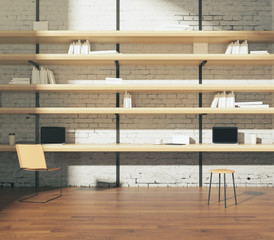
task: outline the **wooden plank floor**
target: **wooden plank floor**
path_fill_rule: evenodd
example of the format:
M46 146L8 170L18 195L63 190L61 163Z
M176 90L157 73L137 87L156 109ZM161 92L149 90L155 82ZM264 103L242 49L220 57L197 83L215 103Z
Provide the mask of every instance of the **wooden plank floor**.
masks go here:
M208 188L122 188L97 190L89 188L66 188L62 197L47 204L22 203L17 200L25 195L31 190L19 188L0 188L0 239L25 239L29 240L50 239L95 239L101 240L162 239L166 240L219 239L233 240L256 239L274 239L274 188L237 188L238 200L239 205L235 207L232 188L228 188L227 195L228 208L224 208L223 202L217 203L217 188L213 188L211 206L207 205ZM53 191L45 192L38 198L52 196Z

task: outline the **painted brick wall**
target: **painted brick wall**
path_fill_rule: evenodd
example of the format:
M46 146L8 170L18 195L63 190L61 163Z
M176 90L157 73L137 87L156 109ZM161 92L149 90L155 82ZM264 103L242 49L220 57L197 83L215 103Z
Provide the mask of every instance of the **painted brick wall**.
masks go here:
M143 187L168 186L198 186L198 153L121 153L121 181L123 186L139 186ZM40 0L41 21L49 21L49 30L115 30L115 1L105 0L72 0L68 1ZM166 0L121 0L121 30L151 30L166 24L176 24L189 25L191 30L198 30L198 8L197 1ZM272 0L225 1L217 0L210 1L203 1L204 30L272 30ZM170 142L173 134L185 134L190 136L193 143L198 142L198 117L194 115L121 115L121 143L153 143L155 138L163 138L165 142ZM115 153L47 153L48 166L63 166L65 186L92 186L106 183L110 185L115 182ZM236 181L239 186L273 186L273 153L205 153L204 158L204 184L208 184L209 169L221 167L236 169ZM67 143L115 143L115 115L43 115L40 119L41 126L65 126L67 130ZM203 121L203 138L205 143L211 143L211 126L238 126L241 134L241 142L250 142L250 133L255 133L265 143L273 143L274 118L269 115L207 115ZM198 83L198 70L197 66L122 66L121 77L131 82L154 81L151 83ZM204 66L204 83L237 83L250 84L273 83L273 71L271 66ZM0 30L31 30L35 15L35 0L15 1L0 0ZM115 94L70 94L42 93L40 97L41 106L50 107L66 106L85 107L115 106ZM115 77L115 66L46 66L54 72L58 83L66 83L70 80L93 80L97 84L108 76ZM8 141L8 132L15 132L18 141L33 141L35 135L34 128L35 116L23 115L2 115L0 125L0 142L5 145ZM133 106L140 107L145 106L149 107L198 106L198 94L141 94L133 94ZM26 174L20 171L15 153L0 153L0 179L14 181L17 186L32 186L34 178L33 174ZM122 44L121 53L193 53L192 45ZM30 93L1 93L1 107L34 107L35 95ZM31 66L0 66L0 82L6 85L12 77L28 77L31 73ZM12 44L1 44L0 53L34 53L36 48L32 45ZM236 94L237 101L255 100L274 105L273 94L261 94ZM67 53L68 45L42 44L40 53ZM57 175L52 175L41 178L41 184L46 186L55 185ZM209 45L209 53L224 53L226 46L222 44ZM254 50L264 49L272 51L272 46L265 44L252 44L249 49ZM115 45L94 44L92 50L113 49ZM212 100L213 94L203 94L203 106L209 106Z

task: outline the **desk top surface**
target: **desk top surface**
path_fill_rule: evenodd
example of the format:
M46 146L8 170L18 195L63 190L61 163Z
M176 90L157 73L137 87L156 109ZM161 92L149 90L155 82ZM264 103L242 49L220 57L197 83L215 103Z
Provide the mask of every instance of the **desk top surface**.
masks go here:
M178 145L152 144L43 144L44 151L47 152L274 152L274 144L258 144L254 145L248 144L200 144ZM15 151L15 145L0 145L0 152L10 152Z

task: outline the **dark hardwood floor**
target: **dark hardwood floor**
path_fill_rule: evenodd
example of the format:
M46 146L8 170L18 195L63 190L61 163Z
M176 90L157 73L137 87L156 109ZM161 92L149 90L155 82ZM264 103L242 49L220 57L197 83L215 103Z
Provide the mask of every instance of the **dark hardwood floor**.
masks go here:
M51 202L43 204L18 202L18 200L30 192L30 189L16 188L0 188L0 240L19 239L35 240L44 239L82 239L115 240L148 239L183 240L201 239L214 240L229 239L233 240L274 239L274 188L237 188L238 206L234 206L233 189L228 187L227 194L227 207L225 210L223 202L217 203L217 188L212 188L211 206L207 205L208 188L130 188L102 189L98 190L89 188L66 188L62 197ZM54 191L44 191L37 199L43 200L53 195Z

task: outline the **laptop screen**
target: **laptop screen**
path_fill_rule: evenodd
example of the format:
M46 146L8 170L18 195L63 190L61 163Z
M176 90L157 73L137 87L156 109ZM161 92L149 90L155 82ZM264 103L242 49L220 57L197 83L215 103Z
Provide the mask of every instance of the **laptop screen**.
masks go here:
M41 142L42 144L47 143L53 143L51 144L58 143L65 143L65 127L41 127Z
M238 143L238 128L236 127L213 127L212 132L212 137L213 143L217 143L232 144Z

